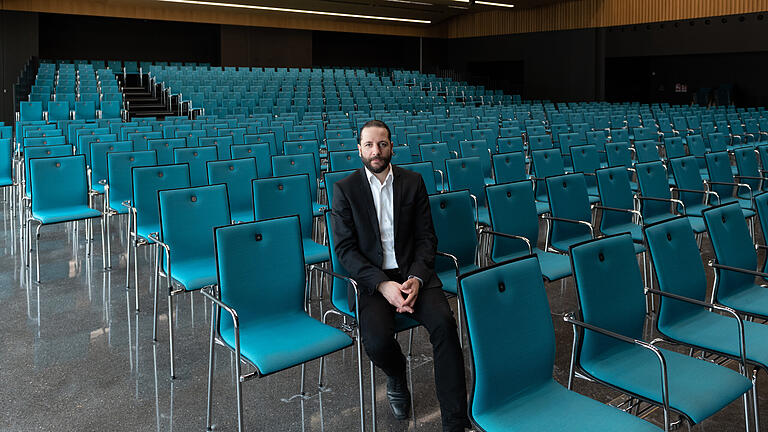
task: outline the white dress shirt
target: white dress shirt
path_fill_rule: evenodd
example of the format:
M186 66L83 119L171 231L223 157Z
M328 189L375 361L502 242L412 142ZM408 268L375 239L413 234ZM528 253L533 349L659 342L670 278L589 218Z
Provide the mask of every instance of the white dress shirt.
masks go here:
M376 175L369 171L366 166L365 169L371 190L375 207L379 228L383 253L382 269L395 269L399 267L395 256L394 243L394 232L393 179L392 167L390 164L384 183L380 182Z

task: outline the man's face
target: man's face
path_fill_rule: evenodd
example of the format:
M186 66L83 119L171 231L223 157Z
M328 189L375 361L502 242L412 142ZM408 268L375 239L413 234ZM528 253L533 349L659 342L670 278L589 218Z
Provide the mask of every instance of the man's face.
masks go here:
M379 127L366 127L361 132L361 138L358 147L360 157L363 163L372 173L377 174L385 171L389 165L392 157L392 145L387 133L386 129Z

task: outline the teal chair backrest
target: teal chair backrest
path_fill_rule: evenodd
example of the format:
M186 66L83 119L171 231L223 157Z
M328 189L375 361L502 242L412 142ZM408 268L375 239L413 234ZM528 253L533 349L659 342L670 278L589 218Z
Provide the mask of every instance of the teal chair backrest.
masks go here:
M686 156L686 152L681 137L666 137L664 141L665 154L668 159Z
M62 135L55 136L35 137L23 137L23 147L43 146L54 145L61 145L66 144L66 137Z
M397 165L414 162L416 160L411 153L410 148L405 145L400 146L394 146L392 149L393 153L392 156L391 163Z
M159 214L158 191L171 189L186 188L190 187L189 166L184 163L180 164L137 167L132 167L132 205L136 210L136 224L139 232L159 232Z
M629 181L628 169L622 167L610 167L596 171L596 177L601 204L606 207L630 210L634 210L634 198ZM601 229L631 223L633 214L626 212L603 210L601 220Z
M660 156L658 152L657 141L651 140L635 140L634 145L637 161L639 163L651 162L660 160Z
M241 144L231 146L230 150L232 159L237 159L251 157L256 158L257 170L259 177L272 177L271 155L268 143L259 143L257 144Z
M629 143L629 133L627 129L611 129L610 134L610 141L614 143L621 142ZM637 139L637 137L634 138Z
M483 140L468 140L460 143L460 148L461 150L460 154L462 158L477 157L481 163L482 173L485 178L490 178L492 169L491 162L491 156L492 154L487 147L487 143Z
M687 156L671 159L668 162L673 174L677 188L684 189L702 191L704 190L703 182L701 176L695 157L691 156ZM679 197L687 207L703 203L704 194L691 192L680 192Z
M757 255L743 213L739 204L735 202L710 208L702 213L713 248L715 258L719 264L751 270L757 270ZM727 271L720 271L716 286L717 298L738 293L744 288L753 287L755 276L739 272Z
M427 194L433 194L439 192L436 186L433 167L432 163L427 161L428 162L419 162L407 164L402 164L398 166L419 173L424 181Z
M199 145L199 138L206 136L205 131L201 130L194 130L188 131L176 130L173 137L180 138L185 138L187 147L195 147Z
M14 149L10 138L0 138L0 186L7 186L13 184L13 165L12 156Z
M227 185L230 211L234 219L242 222L253 220L253 207L252 184L253 180L259 178L255 158L244 158L238 159L211 161L207 163L208 181L210 185L223 183Z
M734 158L739 176L738 181L749 185L753 192L757 193L762 187L763 191L768 186L768 182L760 180L758 177L763 177L759 170L756 152L750 147L734 149Z
M276 316L304 315L304 292L305 288L304 263L299 222L294 216L241 224L218 227L214 230L205 230L210 240L211 251L216 258L219 289L222 301L237 311L241 322L246 320L252 323L273 321ZM219 331L231 331L232 325L231 316L227 313L222 313L219 322ZM252 284L255 279L259 281L258 285Z
M571 261L578 294L579 308L584 322L634 339L642 340L645 317L645 300L642 279L638 266L632 239L628 233L605 237L573 246L570 250ZM588 371L591 361L599 361L603 354L614 347L625 348L627 343L595 332L587 331L581 339L580 362Z
M650 197L664 199L670 199L671 197L666 169L661 161L638 164L635 167L639 186L640 194L645 197ZM652 200L643 200L641 203L641 214L644 219L650 219L656 216L671 214L671 206L669 202L656 201Z
M112 142L95 142L90 144L91 188L101 189L98 185L103 180L107 180L107 154L111 152L129 152L133 150L131 141L116 141Z
M48 104L48 121L51 122L61 120L68 120L70 117L70 107L68 101L50 101Z
M319 146L316 140L304 140L300 141L286 141L284 144L284 155L292 155L309 154L314 157L315 179L321 177L321 163L319 153Z
M449 190L454 191L466 189L477 198L479 206L486 207L485 190L485 184L482 171L481 162L479 157L466 157L464 158L446 160L446 173Z
M551 136L546 134L538 135L530 135L529 131L528 142L530 151L543 150L548 149L552 149L554 146Z
M33 102L24 101L20 103L20 121L37 121L43 119L43 111L42 102L37 101Z
M445 171L445 161L452 158L449 147L447 143L441 142L442 143L422 144L420 147L420 151L421 161L425 162L430 161L435 170ZM440 181L439 173L434 173L433 177L435 182Z
M768 226L768 193L761 193L756 195L754 199L755 208L761 227ZM761 230L763 239L763 244L768 244L768 232ZM765 272L768 270L768 260L765 260L762 271Z
M723 151L727 149L730 144L730 137L728 133L719 132L709 133L709 138L710 150L713 152Z
M324 181L326 188L327 200L330 208L332 206L333 200L334 184L338 181L346 177L350 174L356 170L347 170L345 171L336 171L328 172L324 173Z
M201 147L184 147L174 148L174 164L185 163L189 165L190 179L190 186L194 187L208 185L207 166L208 161L216 161L218 152L216 146L203 146Z
M535 248L538 241L538 220L531 181L525 180L516 182L486 186L486 191L489 207L489 212L492 230L497 232L523 236L531 242L531 246ZM522 240L506 238L500 236L494 238L491 258L497 263L503 257L519 257L529 253L527 246Z
M707 152L706 146L703 139L701 135L696 134L694 135L690 135L686 137L689 152L692 156L696 156L699 163L701 169L706 169L706 164L704 160L704 156Z
M88 207L88 196L85 157L81 155L71 155L39 158L34 158L30 161L28 182L31 186L31 209L33 214L43 211L68 210L74 207Z
M94 101L77 101L74 105L74 119L96 119L96 105Z
M246 128L223 128L218 130L219 136L230 136L234 139L232 145L243 144L245 143L244 138L245 133L246 135Z
M412 156L419 157L420 153L420 146L424 144L428 144L433 142L432 138L432 134L427 132L422 132L418 133L406 133L406 143L410 149Z
M522 137L518 136L513 137L501 137L497 139L498 154L499 153L520 152L524 151L524 146Z
M497 151L497 144L496 140L498 135L494 130L489 128L483 129L472 129L471 134L473 140L484 140L486 143L486 147L494 153L498 152Z
M310 191L310 180L307 174L257 179L252 182L254 208L254 220L262 220L295 215L299 217L302 238L310 239L312 234L313 210Z
M160 235L164 243L169 246L171 263L201 261L215 257L214 236L214 228L230 224L231 220L228 202L226 185L222 184L158 191L158 198L160 217ZM260 261L261 257L252 254L248 259L254 261ZM244 256L249 255L243 251L232 255ZM168 261L163 258L163 265L166 270Z
M551 176L561 175L565 173L564 163L559 149L552 148L545 150L536 150L531 152L531 162L533 174L537 179L535 192L537 200L544 201L548 200L545 178Z
M507 399L500 397L499 389L504 389L504 394L515 395L552 380L555 351L554 329L538 260L534 255L517 260L504 263L462 276L459 280L459 290L470 346L472 367L474 376L470 410L473 417L486 412L501 409ZM515 347L525 346L525 355L518 355Z
M156 152L147 150L141 151L119 152L112 152L107 154L107 183L109 187L109 196L108 207L120 213L126 213L127 209L122 204L124 201L131 200L133 195L131 168L138 166L146 166L157 165Z
M455 256L458 260L460 267L470 265L474 262L477 244L477 237L475 229L475 219L472 200L468 190L461 190L440 194L429 195L429 200L434 228L437 238L437 250ZM435 271L440 272L455 268L453 262L439 255L436 259ZM442 282L447 284L447 280Z
M592 187L596 186L595 178L592 174L600 168L600 159L597 147L593 145L579 145L571 148L571 157L573 164L573 168L574 172L579 172L587 174L586 179L588 186Z
M151 139L147 140L147 144L148 150L154 150L157 154L158 164L163 165L172 164L174 161L174 149L186 147L186 140L183 138L161 138L159 139Z
M228 136L199 137L198 142L198 146L214 146L217 148L218 160L224 160L230 157L230 148L234 142L234 138L228 135Z
M447 143L449 147L450 151L453 151L459 154L460 150L459 142L468 139L463 130L450 130L446 131L441 131L441 140Z
M162 132L158 131L151 131L149 132L129 132L127 135L129 140L133 141L134 149L138 151L141 150L148 150L148 140L153 139L162 139ZM150 126L143 126L146 127L152 127Z
M329 151L338 151L357 150L357 139L353 137L348 138L328 138L326 144Z
M25 150L25 172L28 176L30 172L30 161L36 158L45 158L71 156L72 154L72 147L68 145L52 145L50 146L30 147ZM25 191L26 195L30 197L31 191L31 183L28 178L26 182Z
M632 163L631 154L629 148L629 144L626 142L612 142L606 144L606 154L608 166L623 166L627 168L632 168Z
M705 157L709 180L713 182L735 183L730 162L730 154L726 151L723 152L707 153ZM711 184L710 188L717 193L721 199L732 196L734 187L731 185ZM745 188L744 192L747 192Z
M678 217L645 227L644 231L660 290L701 301L705 301L707 283L700 253L694 233L688 220L684 217ZM701 311L701 307L672 299L661 297L658 325L662 329L672 323L679 322L689 316Z
M492 156L492 160L494 172L494 178L497 184L521 181L527 179L526 169L525 154L521 151L519 152L500 153Z
M105 100L101 102L101 117L105 119L121 119L122 101L111 101Z
M590 223L591 219L590 207L585 176L581 173L546 177L546 182L551 215L554 217L582 221ZM551 242L567 242L571 245L580 239L584 240L590 237L589 229L585 225L579 224L555 221L552 225L551 236Z
M359 152L356 150L348 150L346 151L330 151L328 154L329 166L331 171L339 171L343 170L356 169L362 166L362 163L359 156Z
M308 174L312 183L311 191L313 202L317 202L317 171L315 168L315 158L313 154L302 153L304 154L296 154L272 157L272 171L274 176L283 176L303 174Z

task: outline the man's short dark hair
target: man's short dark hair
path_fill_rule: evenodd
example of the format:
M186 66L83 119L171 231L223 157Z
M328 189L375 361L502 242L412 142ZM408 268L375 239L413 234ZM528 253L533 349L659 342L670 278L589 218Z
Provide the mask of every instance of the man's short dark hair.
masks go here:
M360 141L362 136L362 132L365 128L374 127L384 128L387 131L388 139L391 143L391 132L388 126L383 121L377 120L370 120L364 124L361 128L359 133L359 137L358 141Z

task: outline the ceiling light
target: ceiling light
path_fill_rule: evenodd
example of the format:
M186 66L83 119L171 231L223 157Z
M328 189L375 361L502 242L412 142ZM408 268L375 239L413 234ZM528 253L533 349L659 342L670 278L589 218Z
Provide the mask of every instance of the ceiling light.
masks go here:
M481 5L490 6L501 7L505 7L512 8L516 6L513 4L507 4L501 3L491 2L476 0L474 4Z
M404 18L364 15L353 14L334 12L305 10L297 9L242 4L191 0L156 0L162 2L200 5L209 6L226 7L248 9L268 11L317 15L352 18L391 21L424 24L431 24L432 21Z
M429 6L433 6L433 4L431 3L422 2L418 1L402 0L385 0L389 2L401 3L418 5Z

